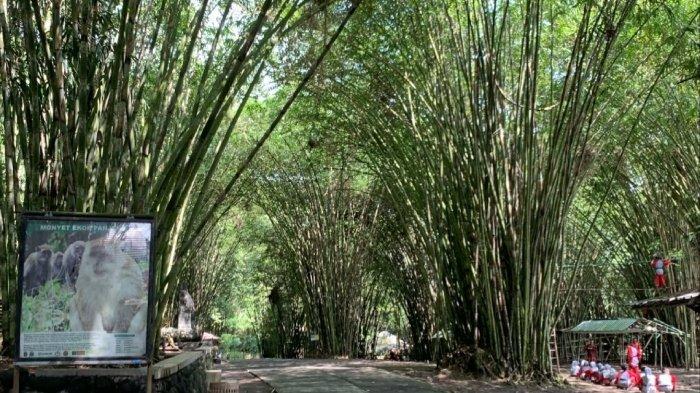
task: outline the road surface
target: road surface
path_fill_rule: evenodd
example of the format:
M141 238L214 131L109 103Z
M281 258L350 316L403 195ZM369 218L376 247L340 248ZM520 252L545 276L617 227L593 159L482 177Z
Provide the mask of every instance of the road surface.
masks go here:
M238 392L243 393L330 393L343 392L398 393L402 392L421 393L460 392L502 392L506 393L535 392L559 393L608 392L613 393L619 391L615 388L597 385L561 375L567 382L559 386L515 385L502 381L477 380L457 377L446 371L437 372L433 363L327 359L256 359L235 361L221 365L223 380L239 385ZM676 392L680 393L700 391L700 377L697 370L674 370L679 376L682 384Z

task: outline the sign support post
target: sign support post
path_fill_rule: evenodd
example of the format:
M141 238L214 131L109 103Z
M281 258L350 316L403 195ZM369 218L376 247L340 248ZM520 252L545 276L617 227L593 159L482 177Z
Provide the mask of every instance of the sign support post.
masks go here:
M152 393L153 389L152 385L153 381L153 376L152 363L153 362L149 361L147 367L147 374L146 379L147 377L146 386L146 393Z
M14 364L13 369L13 388L12 392L15 393L19 393L20 391L20 370L18 366Z

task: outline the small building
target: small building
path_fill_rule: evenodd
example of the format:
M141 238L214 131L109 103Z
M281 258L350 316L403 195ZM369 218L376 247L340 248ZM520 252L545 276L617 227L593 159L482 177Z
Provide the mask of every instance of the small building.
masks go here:
M626 343L630 342L632 338L637 338L642 345L645 356L644 363L652 363L658 366L663 366L663 340L680 339L685 352L683 357L687 360L688 352L687 348L689 335L677 328L656 319L636 318L620 318L605 320L588 320L580 323L574 327L562 330L560 347L564 351L563 358L570 360L584 358L583 350L585 341L592 340L597 345L599 361L606 363L615 363L620 364L626 361Z

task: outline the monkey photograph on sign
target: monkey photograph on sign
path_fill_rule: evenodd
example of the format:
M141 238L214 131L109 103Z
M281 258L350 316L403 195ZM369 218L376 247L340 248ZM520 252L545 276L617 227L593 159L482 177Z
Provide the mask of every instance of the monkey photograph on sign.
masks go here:
M30 216L24 218L20 288L20 305L18 359L27 361L79 359L143 358L146 354L152 243L153 224L147 220L112 219L91 217L56 217Z

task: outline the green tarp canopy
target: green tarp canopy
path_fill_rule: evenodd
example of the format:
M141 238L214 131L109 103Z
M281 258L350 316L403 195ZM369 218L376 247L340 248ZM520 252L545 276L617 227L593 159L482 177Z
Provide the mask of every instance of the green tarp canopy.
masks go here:
M636 334L668 334L678 336L685 336L686 333L675 327L655 319L637 318L618 318L620 319L598 320L589 320L581 322L575 327L562 330L565 332L581 334L598 334L613 335Z

